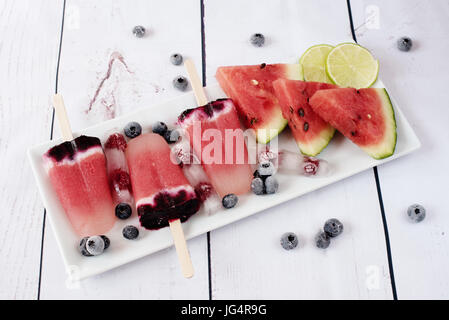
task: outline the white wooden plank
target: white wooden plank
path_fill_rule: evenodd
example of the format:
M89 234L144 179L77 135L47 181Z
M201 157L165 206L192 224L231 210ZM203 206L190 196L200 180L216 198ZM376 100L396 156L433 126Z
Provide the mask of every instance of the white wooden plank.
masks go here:
M421 152L388 164L379 169L379 173L391 242L393 263L398 296L399 299L449 299L449 242L448 233L449 217L447 213L447 182L449 178L449 169L446 164L449 157L448 130L449 109L447 105L449 94L447 88L449 69L447 61L447 53L449 49L448 29L449 3L443 0L430 1L388 1L351 1L355 26L359 43L369 48L379 58L382 78L412 124L422 142ZM407 207L414 203L419 203L426 207L428 215L425 221L416 226L409 222L406 213ZM407 54L396 49L396 40L402 36L410 36L414 42L413 49Z
M51 107L49 96L54 91L60 27L62 15L62 2L32 1L1 1L0 6L0 28L2 36L0 44L0 84L1 88L0 103L0 149L2 169L0 175L0 191L2 202L2 210L0 228L0 299L33 299L37 297L38 286L43 210L26 155L26 148L48 138L51 124Z
M311 298L364 298L369 299L392 298L385 242L375 183L371 170L285 204L211 233L212 291L213 299L238 298L272 298L276 299ZM335 44L350 39L350 32L346 1L283 1L281 6L277 1L244 1L232 0L223 5L220 1L205 1L206 66L208 84L215 82L214 75L217 67L221 65L244 64L256 64L264 62L279 62L292 63L297 61L304 50L313 44L326 43ZM336 217L342 220L346 227L345 233L325 251L315 248L313 237L327 218ZM279 243L281 235L289 230L299 234L301 244L299 248L290 252L284 252ZM261 48L255 48L249 44L250 35L257 32L263 33L267 38L267 44Z
M175 0L171 1L100 1L90 2L78 0L67 3L59 82L59 92L63 94L73 131L123 113L168 99L181 93L172 87L172 80L179 74L185 74L184 67L170 65L169 58L172 53L178 52L194 60L197 66L201 66L201 26L200 5L198 1ZM50 227L46 230L41 295L41 299L75 299L108 298L113 299L128 298L133 299L208 298L207 242L205 235L188 242L196 274L193 279L187 280L182 277L174 248L164 251L96 277L82 281L79 285L66 287L64 268ZM131 33L134 25L143 25L147 30L147 35L139 40ZM60 132L55 128L57 137Z

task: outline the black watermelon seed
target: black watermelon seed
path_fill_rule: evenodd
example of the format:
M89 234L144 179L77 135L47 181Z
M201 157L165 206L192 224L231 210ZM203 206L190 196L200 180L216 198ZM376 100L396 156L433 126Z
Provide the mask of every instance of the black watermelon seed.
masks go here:
M305 122L304 125L304 131L307 132L309 128L309 126L308 122Z
M298 111L300 117L304 117L305 114L303 108L300 108Z

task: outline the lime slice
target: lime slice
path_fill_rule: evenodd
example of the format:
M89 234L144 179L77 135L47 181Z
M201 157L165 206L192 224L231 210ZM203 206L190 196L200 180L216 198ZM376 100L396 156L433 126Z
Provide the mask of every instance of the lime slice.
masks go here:
M319 82L332 83L332 81L328 78L325 65L326 63L326 59L329 53L334 47L326 44L322 44L313 46L306 50L300 59L300 63L303 69L304 79L307 81L315 81Z
M364 88L370 87L377 79L379 68L379 63L374 58L368 50L359 45L352 43L342 43L329 52L326 62L326 71L330 79L336 84L343 87Z

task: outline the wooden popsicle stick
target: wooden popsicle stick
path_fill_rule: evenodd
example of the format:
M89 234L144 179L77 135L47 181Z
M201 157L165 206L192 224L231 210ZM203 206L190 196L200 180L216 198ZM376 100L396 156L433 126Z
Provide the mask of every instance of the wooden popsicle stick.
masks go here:
M179 219L169 222L175 246L181 266L182 272L185 278L189 278L193 276L194 272L193 267L187 245L184 235L181 223ZM186 69L196 98L197 104L201 106L207 104L208 102L207 98L203 89L202 83L199 79L196 69L191 59L187 59L184 63Z
M198 106L202 106L207 104L208 102L205 92L203 88L202 83L200 80L194 64L192 60L190 59L186 59L184 63L194 94L197 102Z
M56 93L53 97L53 103L61 132L62 136L65 141L69 141L73 140L73 136L67 114L62 95Z
M169 222L170 228L172 235L175 247L181 267L182 273L185 278L190 278L194 276L194 271L190 256L185 238L180 219L176 219L178 220L173 220Z

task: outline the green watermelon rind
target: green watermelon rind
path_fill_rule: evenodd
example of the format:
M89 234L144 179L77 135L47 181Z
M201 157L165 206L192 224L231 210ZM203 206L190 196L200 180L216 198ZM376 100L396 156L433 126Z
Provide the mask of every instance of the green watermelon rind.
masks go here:
M256 129L256 141L259 143L266 144L270 142L271 140L277 136L284 130L288 123L288 121L282 116L282 112L280 112L280 115L275 115L272 119L264 128L260 128ZM268 136L266 133L268 130ZM277 111L279 110L274 110ZM272 130L269 129L271 128Z
M311 147L315 147L318 145L320 146L316 149L312 150L307 150L308 148L299 142L297 140L296 142L302 154L306 155L307 156L314 157L321 153L329 144L335 134L336 130L332 127L330 127L329 130L323 130L320 135L320 136L316 138L324 141L324 143L320 143L318 144L315 142L311 142L306 146Z
M385 129L387 134L383 141L372 146L368 147L360 147L372 157L377 160L385 159L393 155L395 151L397 142L397 126L396 121L395 114L391 100L387 91L385 88L378 88L379 95L382 100L382 107L386 124L390 126Z

